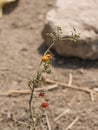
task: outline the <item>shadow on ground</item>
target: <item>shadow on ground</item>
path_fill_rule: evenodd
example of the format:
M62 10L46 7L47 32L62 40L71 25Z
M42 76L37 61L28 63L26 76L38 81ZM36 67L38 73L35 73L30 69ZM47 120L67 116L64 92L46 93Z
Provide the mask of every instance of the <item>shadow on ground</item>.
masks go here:
M72 69L87 68L85 69L94 68L98 68L98 60L83 60L79 58L73 57L66 57L60 56L52 49L51 51L53 52L54 58L52 65L55 67L65 68ZM44 43L46 42L43 43L39 46L38 51L42 56L47 48L46 44Z
M6 15L10 13L18 6L19 2L19 0L14 1L16 2L12 2L10 3L5 5L3 9L3 13Z

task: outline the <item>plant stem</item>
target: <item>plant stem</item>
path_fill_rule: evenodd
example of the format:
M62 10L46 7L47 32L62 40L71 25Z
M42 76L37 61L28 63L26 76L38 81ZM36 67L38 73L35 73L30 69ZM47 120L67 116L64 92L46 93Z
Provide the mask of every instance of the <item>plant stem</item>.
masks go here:
M29 103L29 106L30 114L32 121L34 127L34 120L32 112L32 103L34 91L34 85L33 88L31 92Z
M49 52L50 50L53 46L55 44L54 40L52 43L45 52L44 55L47 54L48 50Z

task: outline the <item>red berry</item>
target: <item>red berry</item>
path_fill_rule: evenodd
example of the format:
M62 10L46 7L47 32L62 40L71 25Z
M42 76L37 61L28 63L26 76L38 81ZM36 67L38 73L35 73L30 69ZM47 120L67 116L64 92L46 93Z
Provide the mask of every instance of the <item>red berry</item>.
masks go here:
M41 105L42 108L46 108L47 107L47 103L45 102L44 101Z
M39 95L39 97L44 97L45 93L44 95L44 92L40 92Z
M48 58L49 59L53 58L52 57L51 54L47 53L46 55Z

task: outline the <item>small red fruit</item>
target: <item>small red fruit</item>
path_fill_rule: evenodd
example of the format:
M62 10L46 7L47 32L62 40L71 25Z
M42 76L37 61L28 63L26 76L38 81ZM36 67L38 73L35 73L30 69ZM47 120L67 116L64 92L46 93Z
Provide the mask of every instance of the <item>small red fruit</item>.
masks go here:
M47 103L45 102L44 101L41 105L42 108L46 108L47 107Z
M51 54L47 53L46 55L48 58L49 59L53 58L52 57Z
M39 95L39 97L44 97L45 93L44 95L44 92L40 92Z

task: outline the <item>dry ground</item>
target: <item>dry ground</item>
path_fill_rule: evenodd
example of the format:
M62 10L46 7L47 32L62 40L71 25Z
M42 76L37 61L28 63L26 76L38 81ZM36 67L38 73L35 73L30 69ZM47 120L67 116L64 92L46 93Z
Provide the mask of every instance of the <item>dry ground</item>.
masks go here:
M5 14L0 20L0 130L29 130L28 124L30 120L29 115L28 105L29 95L19 95L15 97L10 97L3 95L11 90L28 90L27 84L29 80L33 76L39 62L44 49L43 40L41 36L41 32L44 26L45 16L48 10L53 7L54 0L46 1L48 0L20 0L16 7L12 9L6 9ZM49 117L51 122L61 113L67 109L71 110L70 112L54 123L54 127L53 125L54 130L66 130L67 126L78 116L80 117L78 119L71 129L72 130L98 130L98 96L94 94L94 101L92 102L89 94L84 92L79 91L72 89L70 89L59 86L57 89L52 90L48 92L50 99L50 105L48 111ZM55 58L52 65L53 71L49 78L66 83L68 83L69 73L71 73L73 77L73 82L71 83L79 87L83 88L85 87L93 89L94 87L98 87L98 61L82 61L81 59L71 58L66 58L60 57L55 54L54 56Z

